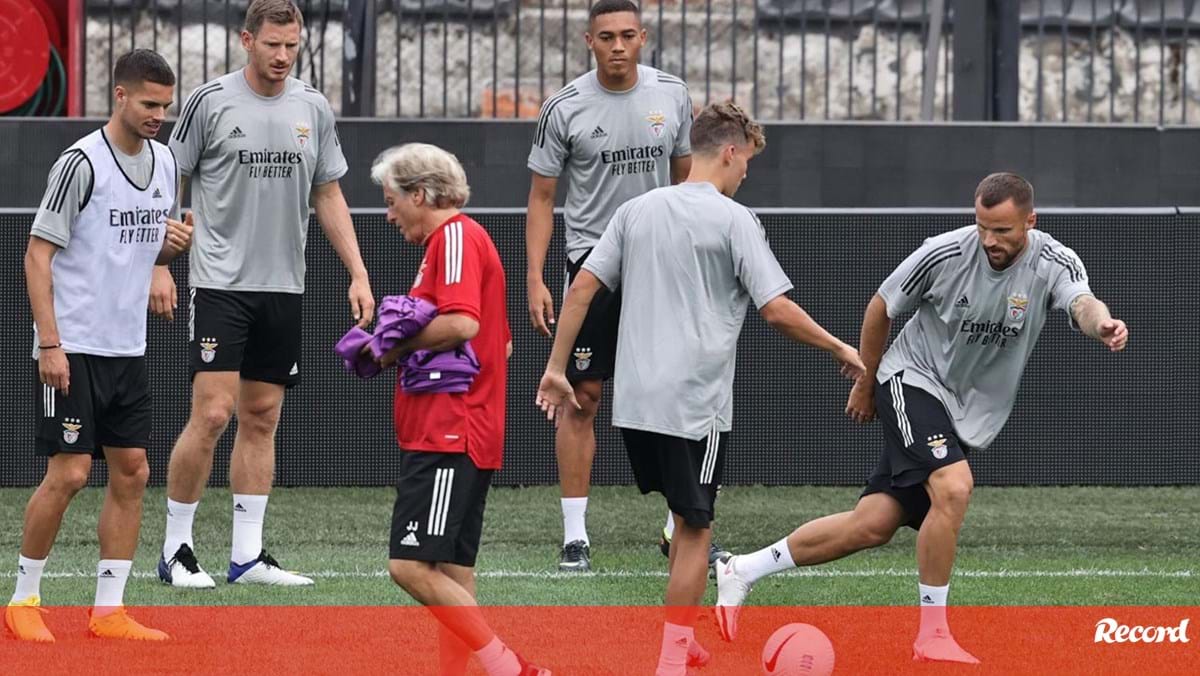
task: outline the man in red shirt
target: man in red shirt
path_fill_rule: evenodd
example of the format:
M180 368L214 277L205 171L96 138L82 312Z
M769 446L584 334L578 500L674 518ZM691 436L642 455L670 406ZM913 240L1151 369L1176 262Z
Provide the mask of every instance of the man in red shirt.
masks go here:
M399 227L407 241L425 247L425 254L409 295L436 305L438 314L426 327L385 354L379 362L388 367L418 350L450 351L470 342L481 368L466 392L405 393L398 379L394 401L394 424L402 458L391 530L389 571L393 580L433 612L441 624L442 673L463 673L469 651L478 656L488 676L533 676L550 673L528 664L502 643L486 623L476 604L474 569L482 528L486 497L494 471L501 467L504 441L507 359L511 352L511 335L507 319L504 271L496 247L483 227L459 211L470 196L465 174L455 156L435 146L415 143L392 148L379 155L371 170L372 179L383 188L389 221Z

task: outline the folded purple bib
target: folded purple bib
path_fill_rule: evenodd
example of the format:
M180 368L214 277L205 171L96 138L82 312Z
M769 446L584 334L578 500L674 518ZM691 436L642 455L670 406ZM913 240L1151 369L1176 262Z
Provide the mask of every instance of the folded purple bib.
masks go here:
M438 352L422 350L413 353L406 361L400 380L403 391L408 394L431 393L460 393L468 391L474 379L480 373L480 364L471 344L467 342L453 350Z
M377 375L383 370L376 361L401 342L419 333L437 316L437 308L432 303L406 295L385 297L379 307L378 322L374 335L358 327L353 327L339 340L334 349L335 353L342 357L345 369L361 378L368 379ZM405 360L400 378L401 387L405 393L457 393L466 392L480 371L479 360L468 341L454 350L439 352L421 350L413 353ZM362 354L363 347L370 345L370 354Z
M368 379L378 375L382 369L370 356L361 354L362 348L372 341L373 335L356 326L350 329L336 345L334 349L335 353L342 357L345 369L361 378Z

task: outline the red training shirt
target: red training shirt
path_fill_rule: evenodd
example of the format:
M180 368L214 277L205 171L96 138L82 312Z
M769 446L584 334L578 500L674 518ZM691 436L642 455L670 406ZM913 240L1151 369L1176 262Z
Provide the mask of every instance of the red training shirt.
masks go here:
M507 317L505 275L498 252L486 229L461 212L440 225L425 241L426 252L409 295L436 304L439 314L461 313L479 321L479 332L470 342L481 364L481 370L466 393L432 393L409 395L402 391L398 377L394 398L394 422L398 444L403 450L467 453L479 469L501 469L505 429L507 348L511 335Z

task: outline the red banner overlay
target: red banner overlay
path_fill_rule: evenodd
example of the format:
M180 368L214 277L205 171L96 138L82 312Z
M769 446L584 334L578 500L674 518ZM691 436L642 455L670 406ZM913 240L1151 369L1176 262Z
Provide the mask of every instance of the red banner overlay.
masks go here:
M763 646L774 630L788 623L806 623L820 628L831 640L835 653L835 674L1200 674L1200 607L950 607L949 622L957 641L982 661L981 666L913 663L910 648L917 631L918 610L914 607L744 607L735 643L721 641L710 609L702 610L695 637L713 656L708 666L695 674L760 674ZM437 624L423 607L148 607L131 609L131 615L146 625L166 631L173 639L161 645L87 638L85 608L51 607L45 621L58 640L51 645L24 644L7 635L0 642L0 672L11 674L63 673L78 676L151 673L228 674L438 674ZM484 607L483 615L502 640L528 660L560 674L653 674L659 649L664 612L661 607L553 607ZM484 673L473 659L467 674Z

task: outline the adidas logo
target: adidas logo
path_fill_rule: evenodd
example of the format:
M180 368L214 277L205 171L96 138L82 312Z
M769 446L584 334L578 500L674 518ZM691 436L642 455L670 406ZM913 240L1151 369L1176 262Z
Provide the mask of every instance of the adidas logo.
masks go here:
M24 575L22 574L26 574L26 571L23 565L19 565L18 568L18 573Z
M688 637L681 637L675 640L674 645L686 648L689 643Z
M110 569L106 569L101 573L100 573L99 577L104 578L114 578L115 576Z
M236 503L233 509L233 511L237 512L246 513L247 511L244 507L244 506L239 503Z
M924 604L933 604L933 601L930 595L925 595L921 598L921 602Z
M298 374L298 363L294 362L289 372L289 375L293 375L293 376Z
M245 138L245 135L239 127L235 126L228 136L229 139L238 139Z
M781 554L777 548L773 547L771 549L771 553L774 561L777 562L781 559Z
M602 127L598 126L593 130L590 136L591 140L608 137L606 131Z
M955 303L954 307L959 308L964 308L969 307L969 301L966 295L962 295Z
M162 194L160 189L159 188L155 188L153 192L152 197L154 199L158 199L162 198Z
M421 545L413 532L410 532L401 540L400 545L407 546L416 547Z

